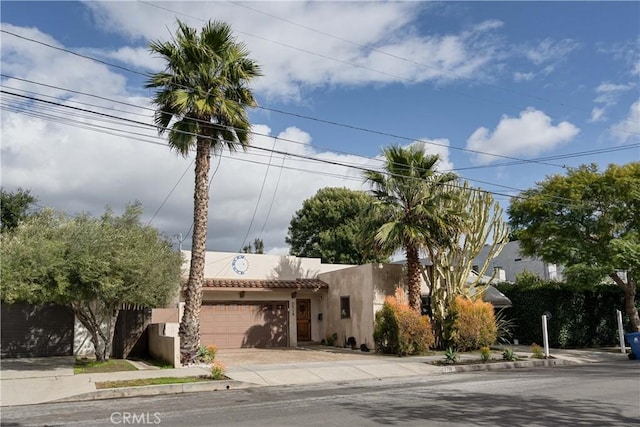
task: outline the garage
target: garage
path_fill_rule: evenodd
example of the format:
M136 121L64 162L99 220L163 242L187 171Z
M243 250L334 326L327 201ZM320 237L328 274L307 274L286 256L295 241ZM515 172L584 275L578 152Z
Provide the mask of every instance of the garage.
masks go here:
M273 347L288 347L288 302L283 301L267 302L245 302L241 303L233 302L204 302L201 308L200 321L201 345L214 345L220 348L237 348L256 347L260 348Z

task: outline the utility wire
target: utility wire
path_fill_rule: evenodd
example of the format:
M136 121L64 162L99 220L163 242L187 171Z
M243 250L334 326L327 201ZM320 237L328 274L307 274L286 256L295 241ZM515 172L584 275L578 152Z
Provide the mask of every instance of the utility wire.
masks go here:
M241 252L243 248L251 230L253 223L255 219L264 189L267 179L270 166L271 166L272 156L273 155L277 140L274 136L274 141L273 146L271 151L268 163L263 180L259 194L253 214L246 234L243 240L238 252Z
M584 112L590 112L590 110L585 108L572 105L559 101L523 92L463 75L452 71L446 70L389 52L383 50L370 45L360 43L314 28L298 23L251 6L245 2L241 2L230 0L226 1L238 7L247 9L259 14L270 17L300 28L361 48L389 57L424 68L430 69L442 74L447 74L472 83L478 83L484 86L495 88L500 90L536 100L555 104ZM137 0L141 3L156 7L158 7L148 2L141 0ZM636 123L631 120L626 119L625 121ZM166 10L170 9L162 8Z
M371 169L360 166L355 166L325 159L320 159L309 156L284 152L280 150L271 150L261 147L251 147L255 149L281 154L285 156L292 156L324 163L362 171L369 171ZM491 194L504 196L514 198L523 198L523 197L480 189L476 190ZM514 187L504 186L499 184L489 183L491 185L505 188L520 192L524 192L525 191ZM446 183L443 183L439 185L446 187L459 188L459 185ZM557 196L554 196L555 199L573 202L572 200ZM74 109L78 109L78 107L66 106L60 104L58 105ZM378 171L393 177L394 175L384 171ZM22 95L17 95L21 97L36 100L38 100ZM475 181L473 179L462 177L459 178ZM131 121L135 123L142 123L128 119L125 121ZM0 93L12 94L5 91L0 91ZM181 132L187 134L196 135L188 132ZM39 100L48 103L52 103L51 101L47 101ZM148 126L155 127L154 125L146 124ZM167 145L157 143L157 145ZM550 201L550 203L558 203Z
M430 145L438 146L461 151L518 161L534 163L561 168L565 166L514 157L460 147L453 146L422 140L418 138L411 138L390 133L342 123L317 118L289 112L273 108L257 106L256 108L322 123L338 126L369 133L410 141L420 141ZM62 48L43 42L13 33L4 29L0 29L0 31L14 36L58 50L65 52L90 60L96 61L102 64L109 65L136 74L148 77L148 74L142 73L116 64L112 64L102 60L85 55L79 54L70 50ZM191 90L192 88L182 85L174 84L176 87L180 87ZM619 130L626 133L640 135L640 133L632 132L624 130ZM170 11L172 10L157 5L149 4L156 7ZM203 20L201 18L191 18ZM607 129L612 129L608 126Z
M602 149L568 153L568 154L527 159L516 161L477 166L463 167L447 170L440 170L443 172L490 168L523 164L524 163L530 163L535 160L541 161L550 160L556 160L575 157L626 150L639 146L636 144L626 144L615 147L611 147ZM3 77L37 85L90 97L94 97L98 99L155 112L156 110L152 108L129 103L89 93L61 87L5 74L0 74ZM364 158L383 163L385 161L380 158L363 156L355 153L332 149L312 144L308 144L285 138L277 137L282 141L310 147L321 150L326 150L341 154ZM47 96L42 94L8 86L2 85L3 87L35 94L42 96ZM273 135L250 131L251 134L259 136L271 137ZM83 103L79 101L72 101L75 103L97 106L94 104ZM148 117L146 114L128 112L131 114L135 114ZM194 119L197 123L205 121ZM111 110L120 111L113 108L108 108ZM157 110L161 112L164 110ZM51 98L59 99L54 97Z

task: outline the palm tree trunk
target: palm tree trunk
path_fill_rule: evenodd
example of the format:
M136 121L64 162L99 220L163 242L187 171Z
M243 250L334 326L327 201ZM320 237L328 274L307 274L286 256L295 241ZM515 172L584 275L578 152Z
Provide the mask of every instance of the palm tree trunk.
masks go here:
M407 264L408 294L410 307L416 312L420 314L421 312L421 296L420 291L421 277L421 273L418 247L411 245L406 247Z
M198 136L195 166L194 214L194 220L190 268L188 281L185 292L185 303L183 316L179 330L181 354L181 360L183 364L192 362L197 354L200 343L200 312L202 301L202 289L204 281L204 274L207 232L209 190L208 177L210 166L210 153L211 149L210 140L207 136Z

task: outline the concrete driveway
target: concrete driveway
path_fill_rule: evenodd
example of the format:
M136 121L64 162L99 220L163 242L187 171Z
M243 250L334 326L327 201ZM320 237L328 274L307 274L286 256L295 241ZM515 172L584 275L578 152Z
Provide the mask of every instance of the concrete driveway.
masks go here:
M227 367L233 367L251 365L281 364L288 363L323 362L356 360L389 357L380 355L372 352L363 352L359 350L353 350L334 348L329 348L318 346L307 346L309 347L287 348L265 348L219 349L216 355L216 360L220 361Z
M68 376L73 376L74 356L63 356L61 357L26 358L14 359L2 359L0 362L0 376L3 380L7 380L25 378L38 378Z

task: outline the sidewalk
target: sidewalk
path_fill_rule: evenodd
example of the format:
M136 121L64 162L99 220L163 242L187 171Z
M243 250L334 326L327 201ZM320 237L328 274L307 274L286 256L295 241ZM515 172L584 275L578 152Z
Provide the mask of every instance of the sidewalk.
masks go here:
M174 369L154 369L94 374L73 374L73 358L58 360L59 365L45 365L39 370L37 361L23 371L7 368L7 362L3 360L1 384L0 406L26 405L57 401L75 401L137 396L223 390L261 386L304 384L349 381L395 377L442 374L483 369L506 369L522 367L591 363L628 360L625 354L595 350L552 350L553 359L547 360L525 359L518 362L504 362L485 364L442 366L432 365L433 361L442 360L442 355L407 357L402 358L349 350L315 347L311 348L265 350L261 349L220 350L216 358L227 366L226 374L231 380L179 384L95 390L95 382L164 377L181 377L206 375L210 372L202 367L189 367ZM529 347L512 347L519 356L530 356ZM479 360L479 355L463 355L462 360Z

